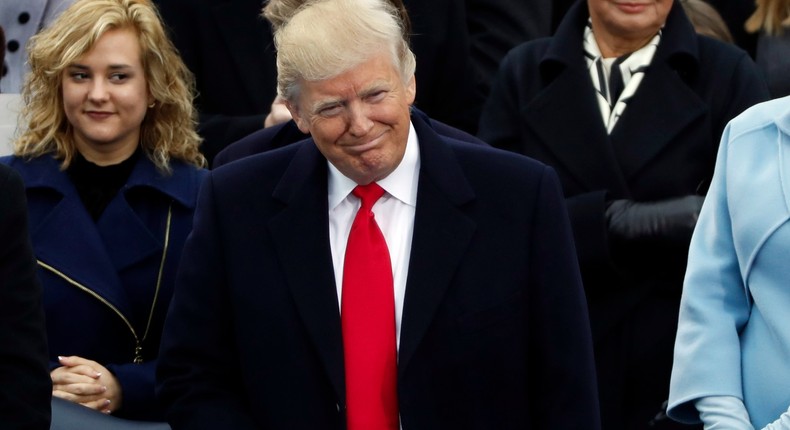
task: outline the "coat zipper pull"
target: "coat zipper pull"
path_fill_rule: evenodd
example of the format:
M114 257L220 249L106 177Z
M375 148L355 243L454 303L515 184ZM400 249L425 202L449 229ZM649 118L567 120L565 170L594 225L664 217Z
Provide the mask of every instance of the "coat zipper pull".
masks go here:
M137 345L135 348L135 352L134 363L137 364L143 364L142 347L138 341Z

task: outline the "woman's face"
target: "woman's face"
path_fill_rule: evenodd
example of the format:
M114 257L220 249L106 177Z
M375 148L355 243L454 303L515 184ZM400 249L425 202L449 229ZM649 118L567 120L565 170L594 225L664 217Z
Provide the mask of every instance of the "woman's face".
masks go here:
M114 164L124 160L133 153L139 142L141 125L149 105L153 100L149 93L140 55L141 50L136 33L131 29L115 29L106 32L98 39L92 49L72 63L63 71L62 88L65 114L72 127L77 150L87 159L98 164Z
M647 44L657 33L664 24L672 6L674 0L588 0L588 5L594 31L597 39L601 37L614 41L619 45L631 45L635 50Z

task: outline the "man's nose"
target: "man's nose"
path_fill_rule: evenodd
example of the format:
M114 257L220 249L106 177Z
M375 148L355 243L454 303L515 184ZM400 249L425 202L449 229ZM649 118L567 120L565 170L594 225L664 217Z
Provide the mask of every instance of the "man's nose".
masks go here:
M349 114L349 133L354 136L363 136L369 132L373 126L373 122L369 117L368 109L362 104L350 106L348 110Z

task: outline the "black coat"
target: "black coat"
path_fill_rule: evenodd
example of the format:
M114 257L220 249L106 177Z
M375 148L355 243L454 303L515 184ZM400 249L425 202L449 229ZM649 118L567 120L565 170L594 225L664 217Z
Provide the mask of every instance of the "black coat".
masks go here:
M599 428L591 345L585 305L561 193L552 169L525 157L440 136L423 120L411 117L419 141L420 172L398 354L398 393L400 418L405 429L512 429L595 430ZM345 392L341 322L329 238L327 198L328 164L311 139L234 162L213 170L203 186L194 227L182 259L177 289L164 334L158 372L159 394L174 430L233 429L341 430L345 428Z
M677 314L687 249L653 247L620 259L610 253L605 216L606 201L613 199L653 201L705 192L711 177L720 136L726 123L744 109L768 97L766 85L747 53L712 39L697 36L679 4L674 4L666 23L660 45L641 84L610 136L606 132L583 53L583 30L589 16L586 2L578 2L567 14L554 37L523 44L506 56L484 109L478 136L492 145L529 155L554 167L559 175L567 202L588 299L597 357L604 430L646 428L667 395Z
M0 382L0 422L3 428L41 430L50 429L50 399L52 388L47 361L47 348L41 285L36 274L36 264L28 233L27 208L23 183L19 175L7 166L0 164Z

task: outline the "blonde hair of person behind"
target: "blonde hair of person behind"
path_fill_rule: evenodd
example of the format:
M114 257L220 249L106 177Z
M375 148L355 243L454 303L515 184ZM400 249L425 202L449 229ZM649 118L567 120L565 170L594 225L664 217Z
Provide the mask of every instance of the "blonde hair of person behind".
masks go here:
M149 108L141 125L141 145L144 151L161 172L170 173L170 159L178 159L197 166L205 166L206 160L198 149L200 138L195 131L197 114L193 105L194 80L166 34L155 6L148 0L78 0L60 15L51 25L34 36L28 44L28 59L31 69L22 90L24 105L21 117L27 128L14 142L14 152L17 156L31 158L51 153L62 162L61 167L65 169L73 159L76 151L72 128L63 110L62 83L64 69L90 50L103 34L114 29L133 29L139 37L142 64L149 90L155 100L155 106Z
M704 0L681 0L681 4L686 14L697 33L729 43L734 43L734 40L724 20L714 7Z
M275 44L277 49L278 93L290 102L295 102L299 93L300 80L313 81L324 80L338 75L382 53L382 47L388 47L393 65L399 69L402 81L406 83L413 77L416 64L415 58L405 38L398 10L387 0L314 0L301 7L275 31Z
M756 10L745 23L745 29L751 33L756 33L762 31L771 36L777 36L786 31L786 27L790 27L790 0L756 0Z

